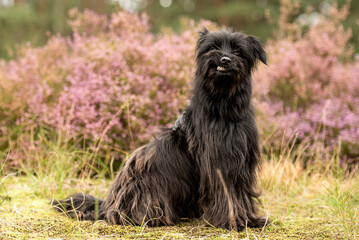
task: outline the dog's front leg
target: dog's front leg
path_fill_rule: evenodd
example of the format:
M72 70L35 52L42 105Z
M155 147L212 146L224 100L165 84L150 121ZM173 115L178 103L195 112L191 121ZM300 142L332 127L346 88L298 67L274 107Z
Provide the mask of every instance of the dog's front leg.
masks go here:
M257 215L256 198L258 195L252 188L245 179L241 179L236 173L236 176L233 175L234 171L225 172L217 168L216 171L211 173L212 178L202 179L200 191L201 195L200 205L203 211L203 219L210 225L221 228L232 229L239 231L247 227L262 227L267 223L266 219Z

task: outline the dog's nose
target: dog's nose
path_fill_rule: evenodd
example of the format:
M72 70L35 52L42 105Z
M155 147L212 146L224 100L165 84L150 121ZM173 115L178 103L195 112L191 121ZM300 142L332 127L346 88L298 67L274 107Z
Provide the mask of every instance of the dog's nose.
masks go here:
M226 64L227 65L231 63L231 59L228 57L222 57L220 60L220 61L222 64Z

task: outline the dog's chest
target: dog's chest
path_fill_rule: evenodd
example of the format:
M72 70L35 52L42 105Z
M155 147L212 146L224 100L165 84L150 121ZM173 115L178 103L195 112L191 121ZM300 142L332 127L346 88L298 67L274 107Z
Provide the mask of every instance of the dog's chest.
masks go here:
M237 122L232 122L219 121L215 122L210 122L207 126L203 128L204 132L200 141L202 143L205 150L214 153L218 156L225 156L243 154L247 153L247 147L250 141L250 129L252 128L245 125Z

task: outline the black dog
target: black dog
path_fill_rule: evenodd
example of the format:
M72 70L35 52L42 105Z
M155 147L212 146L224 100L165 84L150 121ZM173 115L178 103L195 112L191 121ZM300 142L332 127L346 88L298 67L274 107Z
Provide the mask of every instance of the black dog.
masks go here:
M103 219L113 224L125 225L129 224L140 225L145 223L150 226L171 225L178 223L181 218L200 218L217 227L240 230L246 227L262 227L267 223L266 218L258 216L256 199L259 195L256 191L256 172L260 159L260 153L257 130L253 108L251 104L252 83L251 74L258 60L266 64L266 55L260 43L255 37L229 31L211 32L204 28L197 43L196 69L193 93L190 104L172 128L163 130L159 136L133 153L117 176L106 199L102 201L89 195L75 194L64 200L54 201L54 205L71 216L86 220Z

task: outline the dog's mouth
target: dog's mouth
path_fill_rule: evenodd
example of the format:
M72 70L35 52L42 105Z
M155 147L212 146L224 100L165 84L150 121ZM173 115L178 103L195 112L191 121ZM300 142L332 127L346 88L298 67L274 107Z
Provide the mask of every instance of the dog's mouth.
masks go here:
M217 66L217 71L222 72L226 72L227 70L227 68L222 66Z

